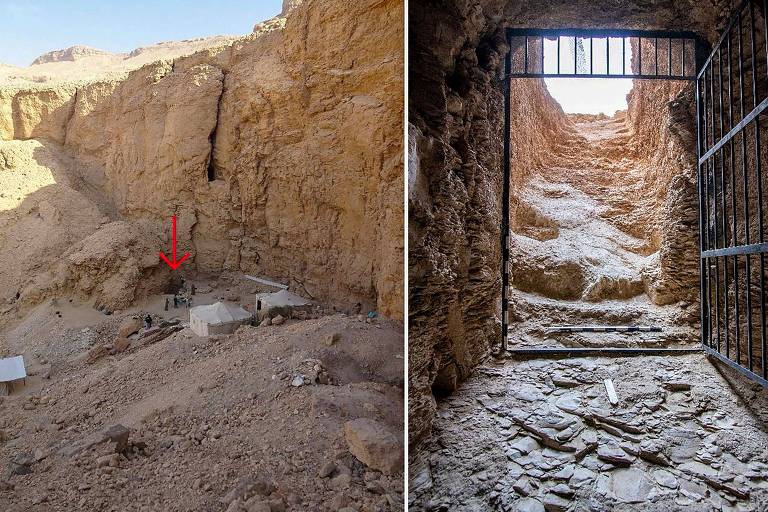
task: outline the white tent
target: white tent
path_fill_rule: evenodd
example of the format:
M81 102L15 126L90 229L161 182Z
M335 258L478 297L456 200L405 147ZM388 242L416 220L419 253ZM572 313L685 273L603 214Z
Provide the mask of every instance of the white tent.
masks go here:
M239 326L249 322L251 318L251 313L236 305L218 302L216 304L197 306L190 309L190 327L198 336L205 336L219 334L232 334Z
M281 291L260 296L259 300L260 304L258 311L258 315L260 319L268 315L271 309L287 307L291 309L299 309L311 307L311 303L302 297L292 293L287 290L281 290Z
M27 375L23 358L23 356L17 356L9 358L4 358L0 359L0 395L7 395L10 391L14 383L19 381L25 379Z

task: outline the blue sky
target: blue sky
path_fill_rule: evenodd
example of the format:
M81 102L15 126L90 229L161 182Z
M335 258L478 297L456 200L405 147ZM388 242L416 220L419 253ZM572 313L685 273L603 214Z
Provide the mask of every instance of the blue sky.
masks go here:
M546 78L545 83L551 95L563 108L566 113L605 114L611 117L616 111L628 109L626 97L633 85L632 79L609 78L605 79L583 78ZM546 72L555 74L557 67L557 39L544 39L544 67ZM563 37L561 47L561 62L565 62L563 72L574 73L573 64L568 67L568 63L573 63L573 39ZM592 63L596 72L604 72L606 64L605 47L605 39L595 39L595 57ZM585 69L589 61L586 56L589 52L589 47L579 49L580 63L580 72L589 72ZM622 51L621 39L611 38L611 55L617 55ZM619 59L613 58L610 73L621 73L622 65ZM631 45L627 44L627 59L626 66L631 69L633 59Z
M2 24L0 35L0 63L25 66L42 53L81 44L113 52L124 52L160 41L176 40L215 35L238 35L250 33L254 24L272 17L281 12L282 0L101 0L0 0L0 17Z

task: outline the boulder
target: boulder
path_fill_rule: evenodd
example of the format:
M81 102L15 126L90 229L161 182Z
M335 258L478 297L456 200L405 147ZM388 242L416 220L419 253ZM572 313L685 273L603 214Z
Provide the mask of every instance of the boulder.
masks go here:
M116 424L106 429L103 434L105 441L107 440L115 444L115 453L123 453L128 447L128 442L130 434L130 429L120 424Z
M324 341L325 345L330 346L334 345L335 343L339 341L341 337L340 333L336 332L328 334L324 337Z
M105 346L101 344L97 344L88 351L86 358L86 364L92 364L94 363L103 357L107 355L108 352Z
M383 424L375 420L364 418L360 418L345 423L344 428L345 437L351 453L359 460L373 469L389 475L402 472L404 463L404 455L402 442Z
M113 346L113 350L118 353L122 353L130 347L131 342L128 338L122 337L124 338L119 338L114 342Z
M137 333L142 327L142 322L140 318L127 317L122 320L119 326L118 331L118 338L126 338L133 334Z

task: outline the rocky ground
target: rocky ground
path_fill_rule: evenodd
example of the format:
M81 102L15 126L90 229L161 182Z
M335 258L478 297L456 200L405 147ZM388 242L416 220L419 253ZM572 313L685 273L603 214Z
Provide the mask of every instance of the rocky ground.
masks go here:
M164 310L165 296L155 296L127 310L104 313L85 303L63 299L44 303L2 334L5 355L24 354L31 376L9 396L0 398L0 462L5 470L0 480L0 510L187 510L268 511L293 510L402 510L403 484L403 337L400 323L337 312L321 306L278 325L241 327L235 334L201 338L184 325L189 316L185 308ZM197 278L196 306L225 298L248 302L257 291L246 281L227 275L220 278ZM144 337L138 316L152 313L160 330Z
M768 435L765 430L767 393L725 370L723 375L700 355L665 357L534 360L523 362L497 361L484 364L455 394L439 403L432 439L410 458L409 502L411 510L598 511L652 510L657 511L762 511L768 508ZM602 380L612 379L620 402L612 406ZM749 396L744 400L734 394L725 375Z

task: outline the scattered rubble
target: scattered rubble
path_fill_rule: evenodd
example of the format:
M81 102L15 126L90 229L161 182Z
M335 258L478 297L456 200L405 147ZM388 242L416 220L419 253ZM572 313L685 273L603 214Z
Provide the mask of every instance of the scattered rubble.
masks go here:
M410 468L427 468L411 471L411 509L480 510L640 510L680 510L689 505L694 510L762 511L760 504L768 502L768 436L762 428L761 420L748 413L733 395L730 386L710 363L698 355L664 357L533 360L525 362L500 361L479 367L475 375L439 404L433 437L411 455ZM611 405L603 381L609 378L619 383L617 391L623 397L619 405ZM768 392L753 396L755 411L768 406ZM553 376L567 373L576 386L556 386ZM670 382L687 383L681 387Z
M6 472L0 481L0 510L15 510L47 504L67 510L87 510L101 508L108 495L110 503L135 506L137 510L159 510L172 501L185 511L212 507L217 510L322 510L328 503L358 510L400 510L403 496L403 438L361 437L361 447L377 457L385 446L387 452L367 465L350 451L344 424L366 417L390 433L403 431L403 359L392 356L403 349L402 325L384 319L376 327L339 314L284 324L279 328L241 327L233 334L200 337L179 321L156 321L156 326L125 339L131 343L123 352L115 350L121 338L114 338L124 318L115 314L85 328L22 332L57 350L44 351L46 363L58 368L49 381L36 374L25 388L3 399L0 416L0 460ZM348 342L329 347L316 341L336 332ZM260 481L276 486L271 492L261 492ZM90 350L100 355L89 363L85 360Z

